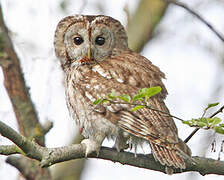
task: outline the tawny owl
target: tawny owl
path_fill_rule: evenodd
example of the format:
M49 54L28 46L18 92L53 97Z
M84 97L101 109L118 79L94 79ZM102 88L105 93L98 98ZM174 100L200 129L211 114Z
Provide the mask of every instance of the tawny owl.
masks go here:
M116 104L101 104L97 106L92 105L94 100L104 97L113 91L118 95L126 94L131 95L137 94L140 88L158 86L162 87L162 91L150 99L150 105L162 111L169 112L164 102L167 92L161 80L165 75L146 58L132 51L128 47L127 35L123 26L116 20L110 17L101 15L97 16L75 15L66 17L60 21L57 27L55 35L55 52L60 61L66 77L66 89L67 103L71 116L76 122L85 138L82 142L86 145L86 155L94 151L98 152L103 141L107 137L115 140L115 148L119 151L125 148L128 144L135 147L145 142L150 145L154 156L162 165L185 169L186 166L184 161L186 157L190 156L190 150L184 142L178 138L178 134L176 126L172 118L160 112L145 108L132 112L130 105Z

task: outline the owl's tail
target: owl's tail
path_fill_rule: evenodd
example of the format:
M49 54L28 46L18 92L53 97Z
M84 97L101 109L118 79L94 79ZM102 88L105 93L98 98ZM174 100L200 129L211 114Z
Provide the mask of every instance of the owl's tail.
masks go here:
M175 168L185 169L186 167L186 165L184 161L185 159L189 159L191 156L191 151L187 145L180 139L178 144L170 144L170 146L164 145L164 147L161 143L161 145L153 143L153 142L150 143L154 157L157 160L163 165L167 166L171 166Z

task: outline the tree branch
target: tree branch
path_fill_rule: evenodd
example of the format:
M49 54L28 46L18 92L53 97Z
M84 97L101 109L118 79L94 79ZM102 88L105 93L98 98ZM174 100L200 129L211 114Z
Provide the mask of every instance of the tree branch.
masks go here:
M4 123L0 121L0 133L5 137L9 139L15 143L22 151L14 150L11 149L16 149L15 146L9 146L10 151L12 154L16 153L23 154L27 157L35 159L40 161L42 167L47 167L52 165L56 163L62 162L73 159L84 158L85 156L85 152L86 148L84 144L77 144L56 148L49 148L43 147L39 145L35 142L28 139L18 133ZM134 153L126 152L122 152L118 153L115 149L112 148L102 147L98 156L94 153L89 155L88 158L97 158L101 159L110 160L114 162L119 162L119 163L153 170L163 172L165 173L165 167L158 162L154 159L152 154L145 155L141 154L137 154L137 161ZM213 174L224 175L224 161L218 161L213 159L198 157L192 157L192 161L188 160L186 162L186 169L181 170L176 168L173 173L180 173L190 171L196 171L203 175L209 174ZM0 146L0 154L8 154L4 151L4 147ZM22 165L18 165L19 168Z
M20 64L19 59L14 49L13 44L10 38L8 33L8 29L5 24L3 17L2 9L0 5L0 65L2 69L4 76L4 84L11 101L14 110L21 134L28 138L35 138L36 142L44 146L44 136L46 132L50 129L49 125L45 130L38 121L38 117L33 104L30 97L28 89L26 85ZM16 159L10 164L15 166L22 174L26 179L45 180L50 180L51 178L50 171L46 168L41 168L36 162L26 158L22 157ZM12 137L16 144L24 145L23 151L30 150L30 148L35 151L36 150L26 144L26 138L21 138L13 131L7 132L7 134ZM11 147L1 146L0 150L2 151L4 148L8 151L3 151L9 153L15 153L20 150ZM34 152L35 157L38 155L38 151ZM28 176L32 174L32 177ZM29 168L27 168L29 163Z
M162 0L151 1L149 0L141 0L139 3L137 8L134 14L129 20L127 26L128 41L129 47L133 50L137 52L140 52L143 48L146 43L153 37L153 34L154 30L162 19L164 15L167 8L167 3L166 3Z
M193 132L192 130L192 133L183 141L186 143L195 135L200 128L196 128L196 130L195 128ZM213 118L215 116L220 113L222 113L222 112L224 109L224 104L222 107L218 109L215 113L214 113L208 118Z
M33 168L33 167L35 163L35 166L39 166L39 162L37 161L30 161L30 159L23 157L21 157L11 156L7 158L6 162L15 167L20 171L25 178L27 180L45 180L43 179L49 180L49 177L51 177L50 172L45 170L47 169L45 168Z
M0 65L2 68L4 76L4 84L11 101L14 110L21 134L27 137L32 137L36 139L39 144L44 145L44 137L43 128L39 122L35 109L30 97L27 86L26 86L25 82L21 68L19 59L14 49L13 44L8 34L8 30L4 22L1 6L0 7Z
M183 8L189 12L190 13L197 18L209 28L222 42L224 42L224 38L222 34L220 33L208 22L200 15L192 9L185 4L181 2L175 1L177 0L164 0L165 2L174 4Z
M5 155L20 154L22 154L22 152L17 146L13 145L1 145L0 148L0 154Z
M43 127L43 134L46 135L53 127L53 122L49 121L47 121L43 124L42 129Z

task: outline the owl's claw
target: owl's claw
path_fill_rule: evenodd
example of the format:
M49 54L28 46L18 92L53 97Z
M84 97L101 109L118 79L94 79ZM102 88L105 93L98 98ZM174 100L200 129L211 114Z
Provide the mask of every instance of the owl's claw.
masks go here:
M125 149L128 149L129 147L129 145L127 143L128 137L125 137L124 135L120 133L116 139L115 143L113 147L116 148L117 151L119 152Z
M81 144L85 144L86 147L85 156L86 157L90 154L94 152L96 152L98 157L100 149L100 145L95 141L88 139L84 139L81 143Z

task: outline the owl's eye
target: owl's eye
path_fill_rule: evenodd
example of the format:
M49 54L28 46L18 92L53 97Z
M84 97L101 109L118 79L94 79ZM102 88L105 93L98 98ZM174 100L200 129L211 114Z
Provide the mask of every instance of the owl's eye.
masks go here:
M76 45L79 45L83 43L84 41L82 37L77 36L77 38L76 36L73 40Z
M105 38L100 36L99 36L95 39L95 43L100 46L102 46L105 42Z

